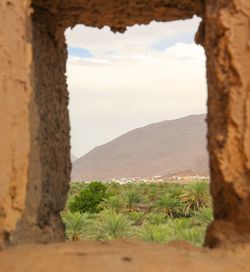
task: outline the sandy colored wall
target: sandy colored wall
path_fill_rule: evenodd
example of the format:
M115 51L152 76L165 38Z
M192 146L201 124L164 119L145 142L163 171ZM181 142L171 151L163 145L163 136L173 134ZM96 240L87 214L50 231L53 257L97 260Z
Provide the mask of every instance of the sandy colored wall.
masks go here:
M121 0L110 0L106 1L100 0L55 0L51 1L37 0L33 0L33 5L40 8L42 7L55 16L60 19L60 25L63 27L75 26L77 24L83 24L88 26L92 26L100 28L104 26L110 26L113 31L117 31L124 32L127 26L131 26L135 24L149 24L152 20L161 21L168 21L191 18L195 14L199 16L202 16L204 12L204 1L200 0L130 0L123 1Z
M30 71L30 66L32 58L31 48L28 31L29 25L29 1L1 0L0 5L0 107L0 248L4 240L8 241L10 232L15 228L16 222L20 217L24 208L24 204L26 192L27 176L29 165L30 137L29 124L29 105L31 94Z
M34 7L32 16L33 74L34 78L33 91L33 98L31 102L31 116L30 120L32 140L31 143L30 163L27 192L26 197L26 204L22 218L18 221L16 230L12 240L14 244L38 242L37 243L55 242L64 240L64 226L61 221L60 213L64 208L68 190L68 186L70 179L71 166L70 157L68 99L68 94L65 75L66 71L66 63L67 53L64 34L63 30L60 33L57 19L48 12L43 9Z
M193 13L192 8L201 13L200 1L181 1L185 4L172 5L171 1L167 0L162 8L162 1L147 2L141 1L136 2L130 1L124 5L120 2L114 1L105 2L99 1L38 1L34 0L32 4L33 11L32 22L33 78L33 93L30 105L30 129L31 135L30 166L29 166L25 208L21 218L17 223L16 229L11 235L10 241L15 244L22 243L64 241L64 227L60 220L59 213L64 207L66 199L71 169L70 156L68 102L68 94L65 75L67 54L64 33L66 28L77 23L84 23L88 25L101 26L107 24L111 26L113 30L124 30L125 26L139 22L148 22L154 19L161 19L165 15L165 21L176 19L190 18ZM120 17L122 11L126 16ZM126 13L127 8L131 16Z
M218 0L208 0L205 19L205 39L204 44L207 54L208 101L208 144L210 157L211 175L211 187L214 200L215 223L209 229L207 237L207 244L213 247L228 242L250 242L250 129L250 1L246 0L230 0L226 1Z
M0 22L2 26L0 33L0 119L1 123L0 158L0 244L17 243L58 241L63 239L63 226L59 218L59 212L63 209L68 187L70 171L70 158L68 104L68 95L65 77L66 47L63 33L66 28L80 23L91 26L100 27L108 24L113 31L124 31L126 27L137 23L146 24L153 20L166 21L189 18L195 14L204 17L196 40L205 46L207 57L208 97L208 147L210 156L211 178L211 187L214 198L215 223L210 226L206 241L209 246L213 247L229 242L250 242L250 236L250 86L249 82L250 66L250 32L249 28L250 4L249 0L209 0L205 1L199 0L154 0L150 1L138 0L119 1L115 0L106 1L96 0L32 0L34 11L31 24L28 12L28 1L2 0L0 6ZM32 35L32 51L29 41Z

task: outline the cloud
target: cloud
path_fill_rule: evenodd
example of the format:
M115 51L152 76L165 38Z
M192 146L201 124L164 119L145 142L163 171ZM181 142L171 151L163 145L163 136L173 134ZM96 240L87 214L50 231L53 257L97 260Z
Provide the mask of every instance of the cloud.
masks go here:
M191 40L197 30L200 19L196 17L192 20L180 21L169 23L159 23L153 22L147 26L135 26L131 28L124 34L114 34L107 28L100 30L82 26L78 26L73 30L67 30L66 36L69 47L82 48L91 52L92 58L75 54L70 54L68 59L67 68L68 84L70 92L70 115L73 153L80 156L96 146L109 141L127 131L146 124L163 120L176 118L190 114L206 113L206 83L205 56L203 48L196 45Z
M162 51L164 51L166 48L174 46L177 43L193 43L194 41L194 32L190 32L186 33L181 33L178 35L169 39L170 38L162 39L162 38L151 45L151 48L155 50Z
M174 44L174 46L166 48L164 51L158 52L153 54L154 56L155 57L167 59L177 59L181 60L190 59L195 59L200 61L204 63L205 59L204 49L200 46L193 43L183 43L179 42Z
M151 56L136 55L132 56L116 56L104 59L87 59L70 57L68 63L68 81L70 88L73 92L80 91L82 97L86 97L85 92L91 91L93 96L96 92L101 98L104 93L113 97L118 93L123 93L134 96L138 93L147 96L158 97L153 93L163 93L165 97L172 96L183 100L185 96L178 97L177 93L181 92L183 88L195 88L196 84L201 81L205 81L205 57L203 49L199 46L192 44L177 43L175 46L168 48L164 51L153 51ZM91 99L91 92L88 94ZM168 89L166 92L166 85Z
M90 50L83 48L72 47L68 46L68 54L71 56L82 58L92 58L93 56L91 52L90 51Z
M85 48L91 51L95 57L99 57L100 58L109 55L108 52L118 55L141 54L146 54L153 48L157 49L158 47L162 50L169 46L173 46L177 42L191 42L195 32L198 28L201 18L195 17L191 20L186 20L176 21L169 23L156 22L154 21L147 25L137 25L128 28L128 29L124 34L118 33L114 34L108 27L105 27L101 30L91 27L87 27L82 25L78 25L72 30L68 29L65 33L67 44L71 47Z

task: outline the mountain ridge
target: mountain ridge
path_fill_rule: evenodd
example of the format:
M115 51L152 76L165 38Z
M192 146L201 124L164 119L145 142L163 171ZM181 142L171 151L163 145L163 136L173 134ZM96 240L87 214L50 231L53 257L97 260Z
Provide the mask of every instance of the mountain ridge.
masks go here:
M206 126L205 122L206 114L191 115L177 119L162 121L131 130L124 134L105 144L96 147L73 163L72 179L91 180L97 179L104 180L113 178L130 177L151 177L157 175L166 176L180 172L186 172L203 175L208 175L208 157L206 149Z

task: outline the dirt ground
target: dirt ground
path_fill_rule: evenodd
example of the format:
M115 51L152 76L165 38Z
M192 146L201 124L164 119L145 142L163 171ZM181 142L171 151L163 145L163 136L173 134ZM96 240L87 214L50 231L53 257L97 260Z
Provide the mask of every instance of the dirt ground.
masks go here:
M0 252L0 272L7 272L73 272L84 271L105 272L109 271L116 272L140 272L152 272L156 271L163 272L167 271L176 272L184 271L201 272L236 272L238 271L243 272L250 271L250 244L236 247L233 249L222 250L218 249L214 250L196 248L188 244L180 242L176 242L167 245L147 244L135 241L121 241L105 242L83 241L81 242L69 242L45 245L29 245L16 247Z

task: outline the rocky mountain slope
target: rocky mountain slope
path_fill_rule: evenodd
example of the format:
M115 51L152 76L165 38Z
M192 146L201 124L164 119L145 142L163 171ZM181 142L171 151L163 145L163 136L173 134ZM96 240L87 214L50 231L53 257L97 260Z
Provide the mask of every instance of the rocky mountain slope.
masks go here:
M121 136L106 144L97 147L73 163L72 180L103 180L112 178L131 177L150 177L158 175L163 176L168 176L185 173L196 175L208 175L208 156L206 148L206 125L205 121L206 115L193 115L178 119L151 124L144 127L133 130Z

